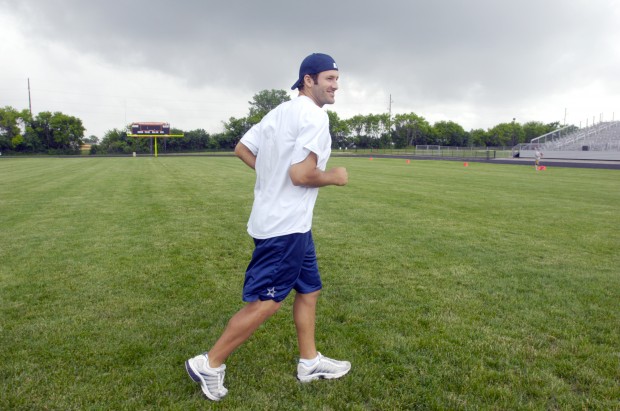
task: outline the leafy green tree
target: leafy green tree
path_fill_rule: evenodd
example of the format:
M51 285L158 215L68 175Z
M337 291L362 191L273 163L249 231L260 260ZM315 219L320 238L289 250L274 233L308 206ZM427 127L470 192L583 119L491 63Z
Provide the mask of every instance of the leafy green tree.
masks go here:
M252 101L247 102L250 104L248 120L251 125L256 124L270 111L282 103L290 100L290 97L285 90L277 90L273 89L271 90L263 90L253 96Z
M228 121L223 123L225 129L224 133L218 134L214 136L214 143L219 147L226 149L234 148L243 135L255 124L259 123L267 113L282 103L290 100L288 93L284 90L273 90L263 90L254 95L252 101L248 101L250 105L248 117L240 118L230 117Z
M433 126L434 133L436 140L436 144L444 146L449 146L462 147L467 145L468 136L466 131L458 124L452 121L438 121Z
M366 132L366 121L365 116L361 115L356 115L346 120L345 121L346 125L350 132L350 138L352 142L355 147L364 148L372 147L371 141Z
M53 140L51 127L50 125L52 114L49 112L41 112L34 117L31 123L31 127L33 132L36 136L40 142L42 147L46 150L52 147L52 140Z
M385 136L389 134L389 127L390 123L389 114L370 114L365 116L366 120L365 126L367 135L372 139L378 141L383 138L386 142Z
M369 114L367 115L357 115L345 121L348 128L352 133L351 136L355 145L361 148L376 148L389 146L391 142L391 136L388 128L390 123L388 114Z
M523 124L523 129L525 137L525 141L528 142L535 138L540 136L546 134L546 129L547 129L543 123L538 121L531 121Z
M474 129L469 132L469 141L471 146L478 147L483 147L487 145L487 141L488 137L486 131L482 129Z
M100 144L91 146L91 154L95 153L100 154L128 154L132 152L142 152L142 150L137 149L136 144L140 147L140 142L129 141L127 135L127 130L112 129L106 132ZM135 138L132 140L148 140Z
M225 121L224 126L225 130L224 133L217 135L218 143L219 147L226 149L233 149L246 132L251 128L253 124L246 118L239 118L231 117L227 123Z
M519 123L512 122L508 123L501 123L489 130L487 134L488 135L487 146L513 146L525 141L525 134L522 127Z
M364 116L360 115L357 115L345 120L346 125L350 132L353 143L359 147L367 147L364 145L362 145L361 138L365 135L364 131L365 125L364 120Z
M348 138L350 131L347 123L339 118L336 112L326 110L329 118L330 134L332 138L332 148L347 148L351 143Z
M211 137L204 129L198 129L187 132L183 138L179 139L179 142L182 143L183 150L188 151L197 151L204 150L208 149L210 145Z
M36 153L40 153L45 151L45 147L39 135L35 131L32 126L32 121L30 121L28 125L27 124L25 128L26 130L24 134L24 140L23 144L25 148L25 151Z
M210 135L203 129L198 129L184 133L180 130L171 130L171 134L184 134L184 137L165 139L166 143L166 150L174 152L201 151L208 149L210 144Z
M556 130L560 128L560 123L556 122L545 124L541 122L537 121L531 121L523 124L524 138L524 142L529 142L533 139Z
M29 111L25 110L19 111L9 106L0 109L0 150L11 150L20 151L27 146L23 133L27 128L27 124L30 122L31 118Z
M79 153L80 148L85 129L81 120L75 117L64 114L60 112L55 112L52 116L50 122L53 138L53 149L63 152L72 152Z
M393 140L397 148L401 148L423 144L428 144L429 138L432 134L430 125L425 118L413 113L406 114L399 114L395 115L392 121L393 133L392 131Z
M60 112L41 112L31 121L31 130L36 136L40 142L42 147L50 153L70 153L74 154L79 152L85 130L81 120L75 117L64 114Z

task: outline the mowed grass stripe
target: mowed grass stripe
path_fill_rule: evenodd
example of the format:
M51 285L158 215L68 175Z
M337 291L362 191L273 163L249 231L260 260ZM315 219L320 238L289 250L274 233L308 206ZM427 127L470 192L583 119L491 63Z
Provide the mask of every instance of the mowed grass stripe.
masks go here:
M322 188L316 208L314 234L325 286L319 309L318 344L325 354L352 360L353 372L343 380L301 386L295 379L296 344L290 302L228 361L227 385L231 394L217 408L234 409L447 409L494 408L506 409L615 408L620 395L618 366L620 285L618 281L620 180L617 171L551 168L539 173L528 167L456 162L334 158L331 165L345 165L351 174L349 186ZM232 157L87 158L83 159L1 159L0 164L0 260L0 380L3 386L0 409L54 408L193 409L209 407L182 369L183 360L210 346L241 303L240 290L253 243L244 230L252 203L253 172Z

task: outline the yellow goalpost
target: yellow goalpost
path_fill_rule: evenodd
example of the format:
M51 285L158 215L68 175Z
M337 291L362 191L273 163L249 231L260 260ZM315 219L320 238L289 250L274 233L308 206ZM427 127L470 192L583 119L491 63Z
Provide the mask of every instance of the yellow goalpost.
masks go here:
M172 134L168 135L162 134L127 134L127 137L142 138L154 138L154 151L155 157L158 157L158 146L157 141L158 137L168 138L171 137L173 138L178 137L184 137L184 134Z
M131 124L131 134L127 134L127 137L142 138L154 138L154 153L156 158L158 155L158 149L157 138L160 137L166 138L171 137L173 138L178 137L184 137L184 134L169 134L170 130L170 124L166 122L135 122Z

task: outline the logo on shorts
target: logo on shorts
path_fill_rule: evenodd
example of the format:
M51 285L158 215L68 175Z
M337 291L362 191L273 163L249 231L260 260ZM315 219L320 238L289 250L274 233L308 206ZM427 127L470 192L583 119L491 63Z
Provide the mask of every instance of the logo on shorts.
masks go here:
M269 297L273 297L271 298L275 297L275 287L271 287L273 288L268 288L267 291L267 296Z

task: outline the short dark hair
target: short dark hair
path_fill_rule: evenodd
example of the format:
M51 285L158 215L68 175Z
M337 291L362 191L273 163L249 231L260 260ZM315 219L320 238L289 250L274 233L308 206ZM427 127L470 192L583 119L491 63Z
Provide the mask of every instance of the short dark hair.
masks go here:
M312 79L314 84L318 84L318 78L319 74L317 73L313 74L308 74ZM303 90L305 86L304 82L302 81L299 86L298 88L299 90Z

